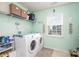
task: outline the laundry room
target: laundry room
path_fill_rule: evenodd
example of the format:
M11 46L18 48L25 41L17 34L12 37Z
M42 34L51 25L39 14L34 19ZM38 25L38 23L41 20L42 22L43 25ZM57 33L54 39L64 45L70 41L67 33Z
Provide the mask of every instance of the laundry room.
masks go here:
M78 30L79 24L78 26L79 18L79 2L0 2L0 57L79 57L79 28Z

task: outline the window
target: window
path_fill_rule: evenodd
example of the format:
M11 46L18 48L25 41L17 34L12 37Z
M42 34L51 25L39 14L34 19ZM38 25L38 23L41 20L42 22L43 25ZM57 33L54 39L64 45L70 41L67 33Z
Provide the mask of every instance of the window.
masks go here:
M52 14L48 16L47 19L48 32L48 35L56 35L61 36L62 35L62 31L63 21L63 14Z

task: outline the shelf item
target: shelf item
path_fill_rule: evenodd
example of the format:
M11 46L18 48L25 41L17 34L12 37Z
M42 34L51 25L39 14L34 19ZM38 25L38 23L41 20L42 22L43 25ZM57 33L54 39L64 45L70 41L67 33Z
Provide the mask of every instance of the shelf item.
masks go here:
M21 16L24 18L27 18L27 14L23 9L21 12Z
M4 50L4 48L0 47L0 51Z
M9 57L9 52L7 51L2 53L1 52L0 57Z
M74 49L75 50L69 50L70 56L73 57L78 57L78 51Z
M9 57L16 57L16 51L12 51L10 52L9 53Z
M0 57L10 57L10 52L12 52L12 49L9 48L7 49L4 48L4 52L3 50L1 50Z
M16 16L18 16L22 18L26 18L25 19L27 18L27 14L26 11L25 11L17 6L13 4L10 4L10 14L12 14Z
M1 53L7 51L11 49L13 49L13 47L9 47L9 48L0 48L1 49L0 52Z
M33 13L28 14L29 16L29 20L34 21L35 19L35 14Z
M15 5L14 4L10 4L10 14L12 14L16 15L21 16L21 9Z
M0 39L0 57L9 57L9 51L12 51L14 47L13 44L14 46L14 41L12 37L10 36L1 36Z

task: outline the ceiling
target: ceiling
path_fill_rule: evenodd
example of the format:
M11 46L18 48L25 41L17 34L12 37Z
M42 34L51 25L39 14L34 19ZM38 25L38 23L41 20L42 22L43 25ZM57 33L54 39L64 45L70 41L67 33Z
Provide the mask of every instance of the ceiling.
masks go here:
M24 5L32 11L36 11L45 9L53 7L55 7L68 4L71 2L22 2Z

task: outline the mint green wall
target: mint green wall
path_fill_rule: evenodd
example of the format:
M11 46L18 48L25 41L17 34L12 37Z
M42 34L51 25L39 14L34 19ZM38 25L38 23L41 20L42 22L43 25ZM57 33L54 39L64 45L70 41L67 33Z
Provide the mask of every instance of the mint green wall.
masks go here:
M17 34L17 31L15 23L16 23L16 22L20 24L20 28L22 32L22 34L26 34L31 32L31 28L32 24L29 22L25 20L16 18L14 17L9 16L1 14L0 15L0 33L2 33L2 35L10 35Z
M53 13L53 9L57 10L56 11L56 13L63 13L64 17L64 21L63 28L64 26L63 33L63 37L57 37L47 36L47 34L44 34L44 45L45 47L59 49L64 50L73 49L79 47L79 23L78 25L79 21L79 3L75 3L71 4L58 7L50 8L48 9L35 12L36 18L36 23L33 24L33 30L31 31L36 32L42 32L42 24L46 24L46 22L47 18L46 20L48 13L49 15L49 10L52 14ZM71 34L69 34L68 29L68 22L70 15L72 17L73 29L73 33Z

